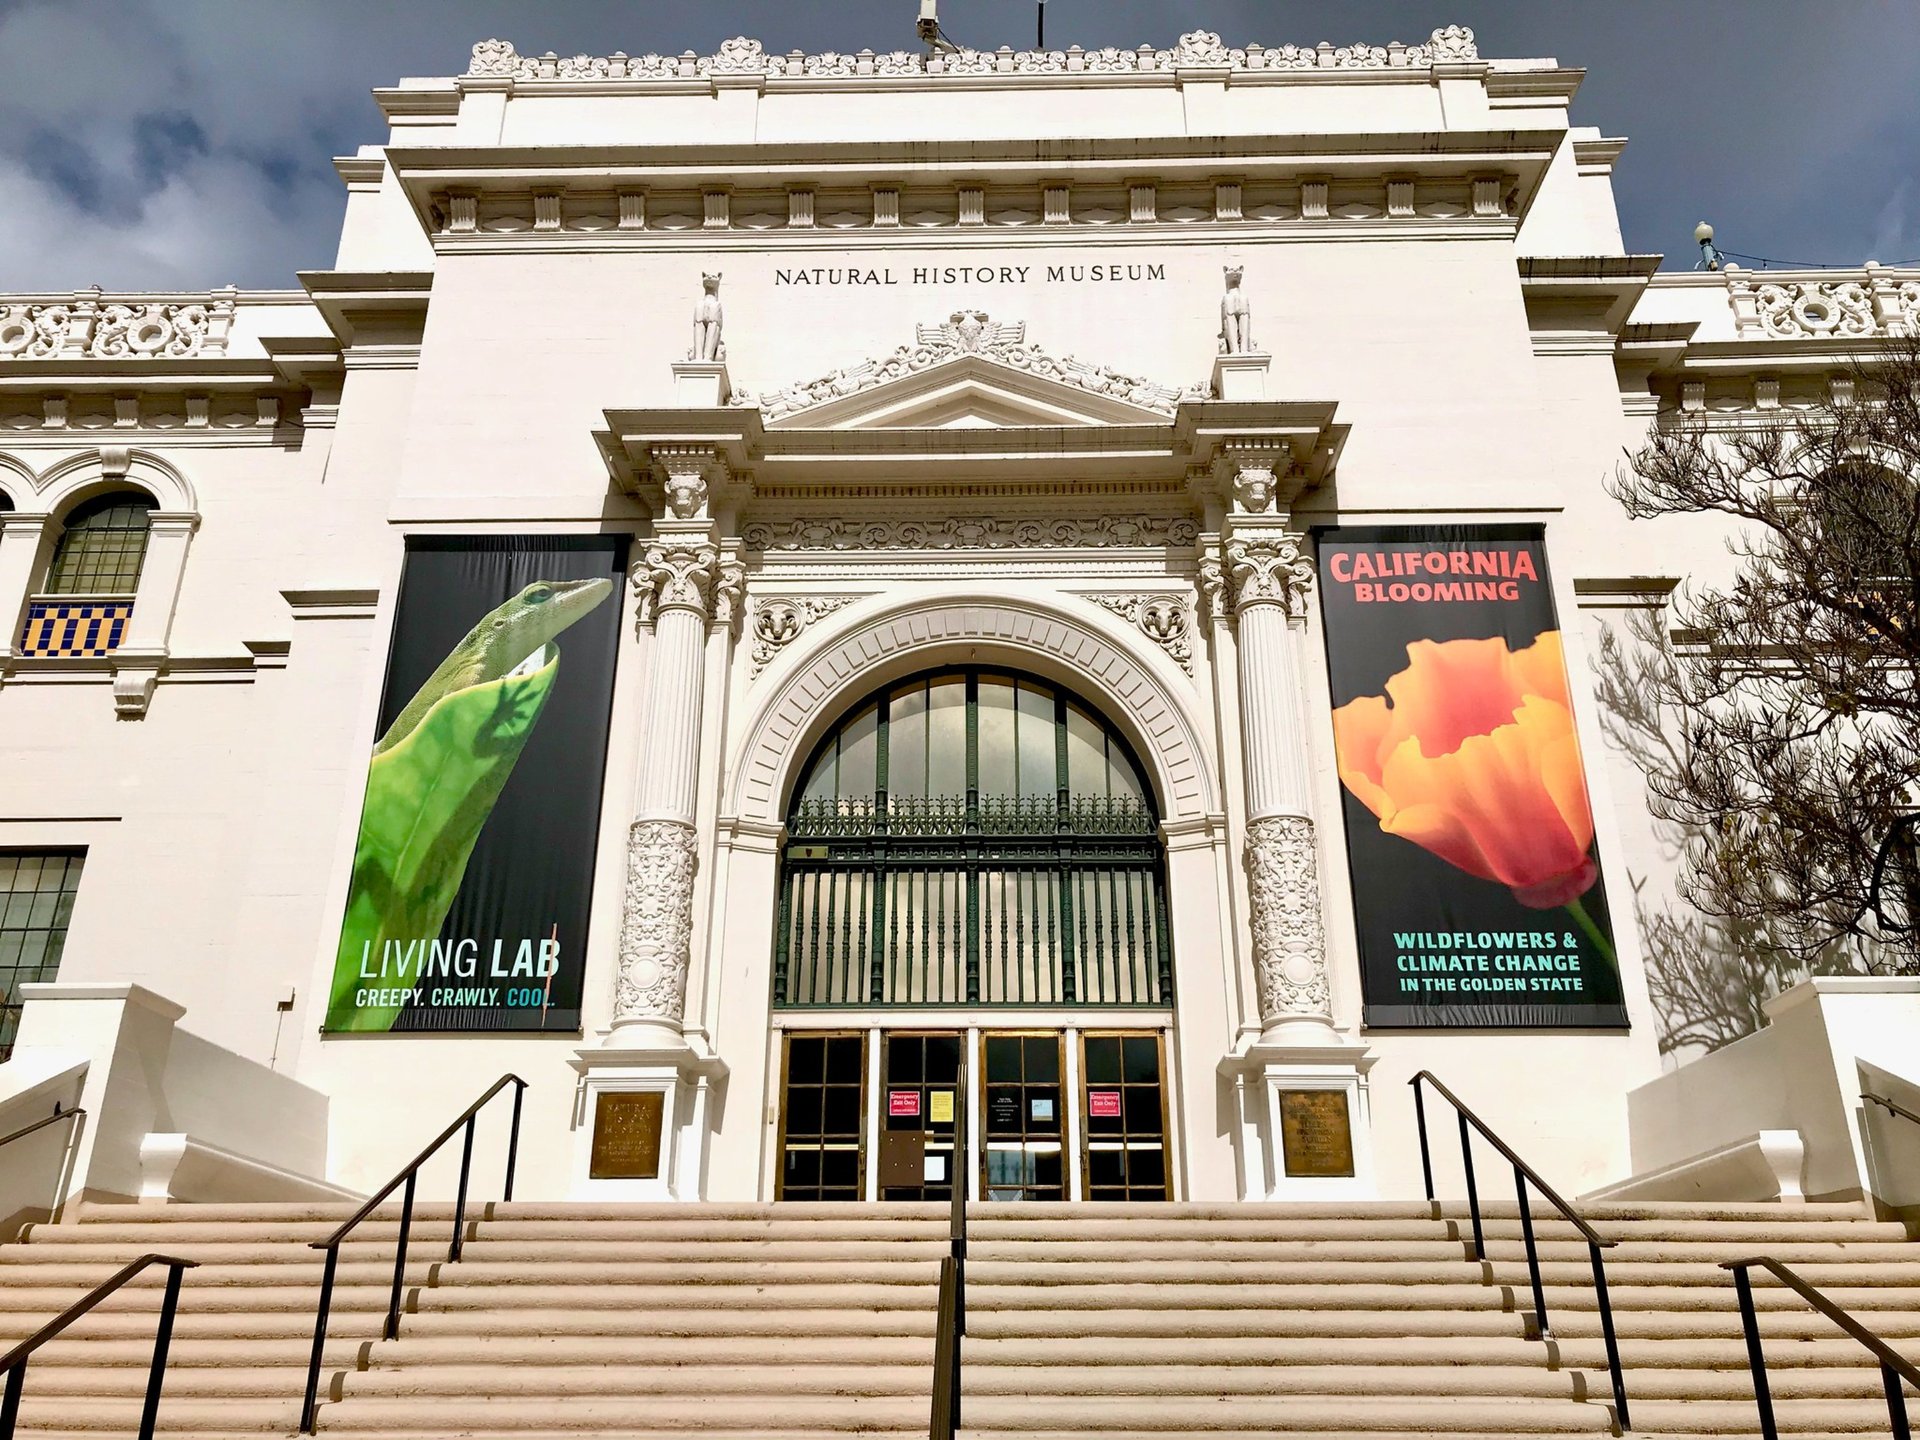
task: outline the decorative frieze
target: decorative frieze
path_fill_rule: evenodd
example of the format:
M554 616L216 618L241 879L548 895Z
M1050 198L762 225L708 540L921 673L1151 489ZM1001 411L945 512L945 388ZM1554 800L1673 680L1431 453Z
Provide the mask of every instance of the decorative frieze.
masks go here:
M1752 275L1736 265L1727 267L1729 298L1735 316L1736 330L1745 337L1758 333L1770 338L1858 338L1886 334L1920 334L1920 280L1898 278L1871 264L1857 275L1825 276L1803 280L1770 280L1756 284Z
M770 421L879 386L964 355L978 355L1009 367L1164 414L1173 414L1181 400L1207 398L1206 385L1180 389L1066 357L1056 357L1025 341L1025 322L994 321L982 310L954 311L944 323L917 326L916 342L901 346L887 356L756 396L746 391L735 391L728 402L736 406L757 406Z
M1157 645L1187 674L1192 675L1192 627L1186 602L1179 597L1162 593L1089 595L1090 600L1124 619Z
M210 292L204 297L148 297L112 299L96 289L61 300L0 304L0 359L94 358L107 359L161 359L225 355L238 292L231 287Z
M749 676L756 677L811 624L855 602L856 596L829 596L761 597L753 605L752 641L749 664Z
M704 80L711 76L736 75L837 80L856 77L949 76L959 78L986 76L1033 77L1076 74L1176 73L1192 69L1301 74L1329 71L1419 69L1479 59L1472 30L1458 25L1435 29L1424 44L1293 45L1228 47L1216 33L1198 30L1182 35L1175 46L1025 51L961 49L928 55L902 50L877 54L873 51L771 54L757 40L735 36L711 56L614 53L608 56L520 56L510 42L493 38L474 45L468 75L532 81Z
M837 515L818 515L778 521L755 521L742 528L742 539L747 551L990 550L1012 549L1192 546L1198 537L1198 525L1189 517L1136 514L1049 518L987 515L881 521L849 521Z

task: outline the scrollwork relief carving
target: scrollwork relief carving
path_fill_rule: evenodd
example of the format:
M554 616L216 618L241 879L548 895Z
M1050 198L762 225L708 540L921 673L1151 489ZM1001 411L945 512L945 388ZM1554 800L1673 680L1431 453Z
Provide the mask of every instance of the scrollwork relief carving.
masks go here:
M1198 539L1198 525L1188 517L1141 515L1052 519L980 516L861 522L830 516L809 516L789 520L752 522L742 529L743 543L749 552L812 550L849 551L878 550L974 550L1130 546L1190 546Z
M753 645L750 657L750 677L756 677L811 624L855 602L857 596L816 596L776 597L759 598L754 604L752 625Z
M615 1021L655 1018L678 1022L682 1016L692 928L692 904L697 852L693 825L675 820L647 819L631 824L615 995Z
M916 326L916 343L901 346L887 356L758 395L743 391L733 392L729 404L759 407L769 421L901 379L963 355L979 355L1009 367L1163 414L1173 414L1182 399L1207 398L1206 385L1180 389L1077 360L1073 356L1056 357L1025 341L1025 322L993 321L983 310L954 311L944 323Z
M1811 283L1794 284L1761 284L1754 293L1759 316L1769 336L1781 337L1867 336L1875 333L1877 327L1871 296L1865 285L1851 282Z
M228 288L190 299L132 298L114 300L94 291L68 301L17 302L0 306L0 357L34 359L81 356L114 359L163 359L225 354L237 292Z
M1331 1008L1317 872L1317 857L1313 821L1300 816L1270 816L1252 820L1247 827L1245 859L1249 877L1250 923L1260 1008L1263 1021L1284 1016L1328 1016Z
M1163 594L1092 595L1087 598L1122 618L1155 643L1188 674L1192 674L1192 628L1186 603L1179 597Z

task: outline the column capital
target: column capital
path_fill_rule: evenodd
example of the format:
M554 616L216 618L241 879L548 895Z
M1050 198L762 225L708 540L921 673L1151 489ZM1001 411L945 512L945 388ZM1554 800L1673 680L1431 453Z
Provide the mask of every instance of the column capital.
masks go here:
M746 580L745 563L734 554L723 554L718 562L712 589L712 608L711 623L714 628L732 631L743 612L742 602Z
M1276 527L1243 529L1229 535L1224 544L1225 572L1231 587L1233 611L1239 616L1258 606L1279 606L1290 619L1304 615L1306 598L1315 580L1314 564L1304 553L1305 536Z
M704 622L710 617L714 585L719 569L719 550L704 525L694 532L659 534L649 542L642 556L631 565L630 576L640 598L639 617L642 624L654 622L665 610L682 609L692 611Z

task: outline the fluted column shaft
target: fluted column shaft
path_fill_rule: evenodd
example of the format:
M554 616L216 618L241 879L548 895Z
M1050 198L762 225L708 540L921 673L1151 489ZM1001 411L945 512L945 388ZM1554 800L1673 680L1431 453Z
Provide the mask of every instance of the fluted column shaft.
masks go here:
M1300 537L1270 522L1236 529L1226 542L1224 567L1237 621L1238 672L1246 793L1245 861L1249 878L1250 924L1263 1034L1293 1041L1334 1040L1308 761L1309 749L1301 697L1304 603L1314 572L1300 550Z
M645 708L636 813L630 832L613 1027L648 1026L678 1031L683 1014L691 940L694 882L697 858L695 814L703 689L703 652L719 556L705 525L675 527L668 521L633 571L642 599L642 619L653 623L652 667Z

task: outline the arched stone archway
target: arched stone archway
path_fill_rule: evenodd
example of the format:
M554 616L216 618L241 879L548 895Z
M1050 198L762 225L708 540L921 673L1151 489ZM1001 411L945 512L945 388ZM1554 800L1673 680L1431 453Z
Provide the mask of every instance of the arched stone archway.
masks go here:
M725 791L725 813L746 823L778 824L795 770L845 702L877 684L949 659L1011 664L1069 684L1100 706L1125 733L1151 774L1166 821L1190 820L1219 812L1219 786L1190 703L1161 672L1163 665L1098 618L1078 615L1037 598L952 593L897 599L871 610L862 605L839 613L806 653L783 658L766 676L771 683L749 719Z

